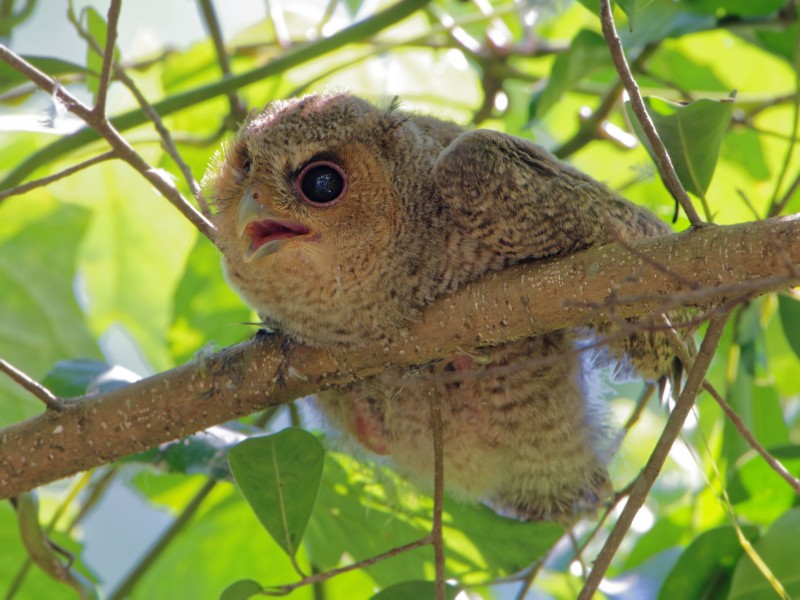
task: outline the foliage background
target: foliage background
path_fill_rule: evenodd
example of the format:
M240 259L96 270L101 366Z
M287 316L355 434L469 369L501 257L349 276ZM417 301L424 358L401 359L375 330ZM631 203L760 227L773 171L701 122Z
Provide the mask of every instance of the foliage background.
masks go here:
M185 363L210 342L225 346L252 335L252 315L222 281L216 249L126 164L108 161L26 194L2 200L0 226L0 355L64 396L83 394L87 386L116 385ZM249 109L298 93L339 86L381 103L398 94L405 107L534 139L670 222L675 207L625 117L614 69L603 42L594 2L462 2L439 0L377 36L326 53L231 92ZM232 582L246 577L271 586L297 579L290 560L262 528L235 487L219 477L219 447L264 425L273 432L292 422L318 427L305 411L288 408L275 415L261 415L188 441L41 490L41 522L53 524L52 538L79 558L76 567L111 597L121 597L130 583L132 598L216 598ZM650 54L634 72L645 95L677 100L722 99L737 89L735 108L705 200L714 223L729 224L767 217L784 198L783 213L800 212L795 144L798 116L798 25L782 13L795 7L780 0L626 1L615 12L629 58ZM797 495L753 453L710 398L704 395L601 588L606 597L774 597L774 591L745 555L734 522L790 590L800 595L800 554L789 552L800 532ZM235 126L230 97L202 93L221 79L219 61L198 5L188 2L142 2L123 5L119 48L128 73L151 102L199 89L200 99L164 117L182 155L199 179L211 155ZM758 440L800 474L800 309L791 295L769 295L741 306L731 320L709 375ZM383 469L364 466L343 454L328 453L320 493L297 559L305 572L322 571L379 553L423 536L429 529L432 502ZM522 596L528 567L555 543L529 597L573 598L582 584L581 566L556 526L513 523L478 507L446 505L447 573L486 598ZM217 4L233 72L244 73L291 52L291 46L328 35L379 10L378 2L282 2ZM68 23L66 2L2 3L0 33L13 51L66 60L42 65L87 102L96 89L98 60ZM57 104L4 67L0 72L0 176L8 177L23 161L80 125ZM433 578L433 553L426 547L294 592L296 598L366 598L392 583ZM16 598L64 598L71 592L35 568L20 578L26 557L11 504L0 503L0 587ZM621 489L639 472L664 422L666 409L651 399L611 467L616 489ZM125 529L131 491L158 512L135 517L151 524L152 543L164 542L135 575L119 577L140 559L128 550L137 533ZM125 131L126 137L151 164L173 173L185 196L191 193L150 125ZM0 381L0 426L40 413L41 405L4 377ZM106 146L96 141L38 164L33 177L48 175L100 153ZM635 382L613 388L609 399L620 424L629 416L643 387ZM108 111L113 115L139 108L122 84L111 86ZM80 17L91 33L102 33L106 2ZM117 566L108 570L80 559L93 543ZM117 517L89 536L92 511ZM587 117L606 99L610 107L596 128ZM599 548L594 540L582 554L588 564ZM578 541L589 534L591 523L575 528ZM56 49L51 40L71 40ZM689 225L679 217L676 232Z

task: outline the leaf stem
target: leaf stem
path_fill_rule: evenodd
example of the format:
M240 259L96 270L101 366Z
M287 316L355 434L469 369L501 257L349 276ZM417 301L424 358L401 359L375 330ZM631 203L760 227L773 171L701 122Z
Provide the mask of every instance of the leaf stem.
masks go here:
M0 372L4 373L16 383L29 392L44 403L49 410L62 411L66 408L65 403L48 389L8 362L4 359L0 359Z

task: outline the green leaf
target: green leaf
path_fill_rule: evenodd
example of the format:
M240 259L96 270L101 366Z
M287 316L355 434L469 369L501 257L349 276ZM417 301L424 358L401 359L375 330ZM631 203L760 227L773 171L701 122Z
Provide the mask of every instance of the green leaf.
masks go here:
M530 106L530 118L541 118L551 107L557 103L564 93L581 80L602 68L613 66L603 37L597 33L589 30L582 30L576 36L567 52L559 55L554 62L547 84L543 90L532 98Z
M0 218L0 356L38 380L59 360L78 357L100 357L99 349L89 333L83 315L72 290L76 273L76 257L89 221L89 213L81 208L61 205L46 198L38 198L36 203L27 203L23 212L18 206L12 218ZM41 411L43 406L6 377L0 377L0 426L21 420Z
M92 382L103 373L107 372L111 367L104 362L92 359L79 358L58 361L53 369L49 371L42 381L42 384L58 396L66 398L75 397L85 394L87 389Z
M721 143L731 120L734 102L726 101L698 100L686 105L674 104L661 98L644 98L647 110L663 143L666 147L681 183L689 191L700 197L704 197L710 183L718 157ZM626 107L636 134L653 157L652 149L628 101Z
M325 453L321 443L311 434L299 428L288 428L274 435L250 438L237 445L229 452L229 461L233 475L240 490L261 522L273 538L290 557L295 555L312 511L320 487Z
M790 346L796 355L800 358L800 301L791 296L784 294L778 294L779 308L779 313L784 334Z
M765 524L771 523L792 506L796 498L794 491L772 467L758 454L751 450L738 461L730 481L728 490L731 502L735 505L736 513L754 523ZM769 451L793 477L800 477L800 445L787 445L785 446L769 447Z
M406 581L391 586L384 589L373 596L371 600L419 600L431 598L435 598L436 587L434 582L428 581ZM454 600L459 593L458 589L450 585L446 585L445 590L445 597L449 600Z
M627 15L629 24L631 30L635 28L635 22L637 13L651 4L655 0L617 0L617 3Z
M724 598L736 562L743 552L737 533L733 527L727 526L705 531L696 538L681 555L662 585L658 598L660 600L704 598ZM752 542L758 537L758 528L754 526L742 526L742 532L747 539Z
M259 594L264 588L256 581L247 579L245 580L240 580L232 584L225 589L220 596L220 600L245 600Z
M755 551L767 565L772 573L781 583L790 598L800 597L800 553L796 551L800 532L800 507L787 512L772 524L769 530L754 546ZM777 597L775 590L746 553L738 562L734 572L728 600L772 600Z

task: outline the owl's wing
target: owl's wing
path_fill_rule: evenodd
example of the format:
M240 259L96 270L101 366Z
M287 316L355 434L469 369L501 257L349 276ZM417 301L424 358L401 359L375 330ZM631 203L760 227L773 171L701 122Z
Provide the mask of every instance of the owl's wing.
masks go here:
M648 211L640 208L617 195L602 184L555 158L543 148L530 142L501 133L487 130L475 130L460 135L439 156L434 166L434 181L443 202L448 205L456 226L463 229L497 253L513 261L570 253L594 245L608 242L617 238L632 239L668 234L669 228Z
M447 206L455 227L468 237L475 238L484 250L503 257L505 264L568 253L619 239L630 240L667 234L670 228L647 210L634 205L583 173L556 159L540 146L505 134L484 130L476 130L459 135L439 156L434 167L434 177L440 197ZM652 325L631 318L624 327L618 322L595 323L594 330L599 337L608 341L607 352L597 355L600 362L613 361L626 373L629 366L650 381L672 373L674 366L674 353L667 335ZM669 315L675 322L688 318L686 311L679 310Z

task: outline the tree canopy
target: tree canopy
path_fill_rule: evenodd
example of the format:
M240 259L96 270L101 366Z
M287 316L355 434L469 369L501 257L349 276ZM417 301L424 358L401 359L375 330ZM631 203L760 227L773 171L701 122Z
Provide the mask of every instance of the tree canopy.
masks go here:
M192 3L44 2L0 2L0 428L0 508L0 587L7 598L243 598L272 593L298 598L482 598L787 598L800 596L800 480L800 158L796 144L800 117L800 47L796 0L634 0L472 1L442 0ZM675 235L631 244L620 242L542 263L527 264L470 285L427 309L404 343L340 353L297 346L286 378L281 337L254 337L256 318L223 281L200 180L210 159L248 115L273 100L331 88L345 89L379 103L397 97L405 108L530 139L673 224ZM460 350L480 355L480 347L601 319L647 316L662 328L661 314L680 305L694 309L698 354L685 360L685 382L667 402L643 382L608 383L607 397L620 430L620 449L610 465L616 500L596 518L573 525L518 522L476 507L419 491L386 467L343 452L299 397L381 372L424 364ZM131 552L136 537L123 526L132 497L138 502L145 542ZM98 515L116 515L98 533Z

